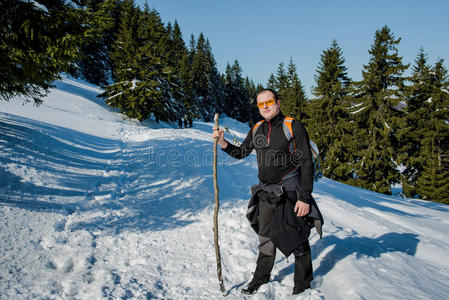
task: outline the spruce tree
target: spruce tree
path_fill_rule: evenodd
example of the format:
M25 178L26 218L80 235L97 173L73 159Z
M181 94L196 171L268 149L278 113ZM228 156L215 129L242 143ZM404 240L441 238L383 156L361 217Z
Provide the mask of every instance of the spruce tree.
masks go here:
M209 81L210 87L209 89L208 102L210 105L208 113L208 118L212 119L215 113L219 113L224 112L225 106L225 99L226 97L224 89L224 84L222 80L221 76L217 68L215 59L213 55L211 46L209 41L207 39L206 44L206 55L209 67Z
M170 64L169 51L170 38L157 12L145 6L144 12L135 7L134 0L127 0L124 4L124 14L119 34L114 47L114 51L111 55L114 62L114 76L115 84L105 87L106 91L103 95L109 105L120 108L123 113L130 117L135 118L141 121L149 117L153 112L156 121L173 119L181 114L182 106L172 95L172 87L178 79Z
M66 1L62 0L46 1L41 0L29 1L5 0L0 2L0 23L1 27L0 34L0 98L8 100L16 96L24 96L28 102L31 98L37 104L42 103L42 98L53 86L53 82L60 78L61 72L71 72L75 70L75 64L80 56L80 47L85 39L96 39L97 27L91 26L94 22L79 1Z
M362 72L363 80L355 85L355 99L357 103L352 111L357 123L357 138L355 142L360 158L356 165L356 185L379 193L391 194L391 185L399 182L399 171L396 163L398 146L397 133L398 120L402 117L402 113L396 108L402 97L403 83L403 73L409 66L402 63L402 59L398 54L397 46L401 39L395 39L389 28L386 26L376 31L373 45L369 51L370 60Z
M281 99L282 100L285 96L287 92L288 86L288 77L285 70L285 66L283 62L280 62L278 66L277 72L276 74L274 86L274 91L275 89L277 93L280 100Z
M443 64L443 60L439 60L432 69L432 90L431 97L425 101L425 115L422 117L427 117L424 125L426 129L425 134L422 139L420 152L421 160L424 164L422 172L418 175L417 182L417 193L424 199L441 202L449 204L449 112L449 83L447 75L447 70Z
M183 104L185 94L182 87L182 71L183 57L188 53L184 43L180 29L176 21L173 27L169 21L166 27L166 39L164 42L166 50L165 55L165 59L170 72L166 74L169 85L170 97L177 107L173 108L169 119L174 121L187 114L187 112Z
M179 64L181 63L187 53L188 52L183 39L181 30L176 20L173 26L173 30L171 32L171 36L173 48L173 51L169 54L174 57L173 58L176 63Z
M226 113L231 117L241 122L249 122L251 119L251 111L249 95L244 85L244 81L242 75L242 70L237 60L235 60L233 65L231 66L227 63L225 84L226 104Z
M119 108L126 116L142 120L148 117L150 109L148 104L144 102L139 106L140 96L134 92L137 85L137 81L141 82L140 75L142 59L142 54L140 52L140 43L138 33L140 24L141 12L135 5L134 0L125 0L122 7L122 15L120 28L110 56L113 63L113 70L112 77L114 84L105 87L105 92L101 96L105 97L108 105Z
M253 81L246 77L245 82L245 87L248 97L250 105L250 114L249 125L252 126L258 121L260 120L260 116L259 111L257 105L257 95L258 91L262 89L260 85L257 88Z
M252 98L256 97L257 92L256 87L253 81L247 76L244 81L244 85L247 92L250 98Z
M182 55L182 59L180 67L181 83L182 88L183 92L183 97L182 102L184 107L189 115L196 117L200 117L198 105L196 97L193 79L192 65L196 50L196 41L194 36L192 33L189 43L189 47L186 52Z
M314 101L314 105L311 124L309 133L311 138L317 145L320 151L322 171L325 176L338 181L347 182L353 178L353 168L354 163L350 149L352 135L349 115L347 109L350 105L349 100L349 91L351 81L347 74L347 69L344 65L345 60L341 49L335 40L333 40L330 47L321 54L321 59L317 69L317 74L315 78L316 85L313 90L313 94L317 97Z
M107 85L111 77L112 65L108 52L112 51L112 46L116 37L120 22L121 1L117 0L90 0L86 2L86 13L91 15L92 25L98 29L98 38L85 40L81 47L81 57L77 63L78 69L72 75L80 77L93 84L101 86Z
M206 121L211 121L217 108L217 100L213 96L214 84L219 84L215 62L210 45L210 44L201 32L197 41L192 63L192 79L193 87L196 98L196 102L198 106L198 114ZM212 77L214 77L214 83L212 83Z
M428 65L427 56L421 47L417 56L412 70L412 74L409 80L411 85L405 87L405 94L407 116L404 118L402 127L399 132L400 133L401 153L399 157L399 162L403 165L404 169L401 174L402 188L404 194L409 197L415 197L417 194L417 180L423 171L425 163L422 159L421 155L423 151L421 143L428 130L427 125L430 115L429 107L426 102L432 97L433 89L433 79L431 67Z
M205 113L203 102L207 97L209 93L209 76L210 68L207 56L206 49L206 40L203 34L201 32L196 43L196 50L193 58L192 67L193 79L194 87L199 106L202 110L203 117Z
M304 88L298 76L296 65L293 62L291 57L286 72L287 81L286 86L283 91L283 95L281 103L281 107L282 111L286 116L290 116L302 121L305 125L308 121L308 117L306 113L307 98L305 93Z
M138 85L138 91L141 90L139 101L146 107L150 108L148 112L154 114L156 121L161 120L173 120L181 116L183 110L180 101L174 93L174 87L179 86L180 79L175 67L175 63L170 55L171 40L169 34L163 24L157 11L145 5L145 9L141 15L141 19L138 34L140 42L139 52L141 53L142 62L140 72L142 80L141 85Z
M235 113L234 111L236 104L234 94L234 89L233 87L234 83L233 72L231 66L228 61L226 68L224 78L225 87L224 92L225 90L225 113L230 117L232 117L237 114L237 110Z
M272 72L267 83L267 88L269 88L275 90L276 90L276 79L273 73Z
M169 22L167 25L167 32L169 36L167 53L169 65L173 68L173 75L175 75L177 80L172 88L173 94L175 98L180 102L183 103L185 94L183 90L183 74L182 76L183 68L183 63L184 59L188 52L183 39L182 36L181 30L176 20L173 26Z

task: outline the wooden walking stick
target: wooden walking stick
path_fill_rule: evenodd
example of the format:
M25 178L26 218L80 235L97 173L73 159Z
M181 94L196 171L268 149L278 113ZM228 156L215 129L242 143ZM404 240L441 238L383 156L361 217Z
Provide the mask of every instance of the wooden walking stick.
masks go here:
M215 193L215 198L214 221L214 241L216 257L217 265L217 272L220 288L224 296L226 296L225 289L222 277L222 272L220 251L218 237L218 222L219 200L219 192L217 180L217 148L218 138L216 138L214 142L213 149L213 181ZM220 114L216 113L214 118L215 124L215 128L219 129L219 115Z

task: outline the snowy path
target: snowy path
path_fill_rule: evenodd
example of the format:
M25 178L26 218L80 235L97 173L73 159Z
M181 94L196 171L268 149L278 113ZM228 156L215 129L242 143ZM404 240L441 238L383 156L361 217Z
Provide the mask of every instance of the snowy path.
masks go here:
M0 104L0 299L199 299L222 298L218 285L213 238L212 142L210 136L212 124L196 122L193 129L175 130L172 124L137 123L123 118L103 105L95 96L99 92L98 88L66 78L47 98L43 107L22 106L20 101ZM323 178L315 187L314 195L325 217L324 236L320 241L314 230L311 239L315 279L310 290L295 298L304 299L445 299L449 293L447 283L449 276L448 206L416 200L382 195L351 187ZM230 299L241 299L240 289L249 279L255 267L257 239L244 218L250 186L257 181L255 157L242 161L232 160L219 150L220 221L220 242L225 283ZM247 299L288 299L293 285L293 256L288 259L278 254L271 282L261 287L258 294ZM245 137L249 127L226 118L222 121L240 141Z

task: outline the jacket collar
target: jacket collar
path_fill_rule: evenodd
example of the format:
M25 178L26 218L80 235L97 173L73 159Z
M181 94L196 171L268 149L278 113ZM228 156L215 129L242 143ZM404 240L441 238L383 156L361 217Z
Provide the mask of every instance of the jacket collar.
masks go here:
M277 115L270 120L264 120L270 123L272 127L276 125L280 122L284 122L282 121L286 118L285 117L282 113L281 110Z

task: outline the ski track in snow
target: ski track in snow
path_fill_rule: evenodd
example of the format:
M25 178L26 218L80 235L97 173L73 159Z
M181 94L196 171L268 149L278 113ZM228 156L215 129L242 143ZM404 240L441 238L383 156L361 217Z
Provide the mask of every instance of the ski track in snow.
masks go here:
M42 106L22 105L20 99L0 103L0 299L198 299L223 298L218 285L213 236L213 208L211 123L195 122L193 128L180 130L170 123L138 122L124 118L96 97L101 89L66 77L49 95ZM325 218L324 234L321 240L314 230L310 238L315 278L310 289L297 297L289 296L293 287L294 257L286 258L278 253L271 282L261 287L256 295L243 297L239 291L249 280L254 269L257 253L257 238L245 218L250 186L257 182L255 155L237 162L218 150L220 198L219 231L224 283L230 299L443 299L449 295L449 244L447 240L449 207L440 204L377 194L322 178L315 186L314 195ZM247 126L224 117L220 123L230 129L229 139L237 138L241 141L249 130Z

